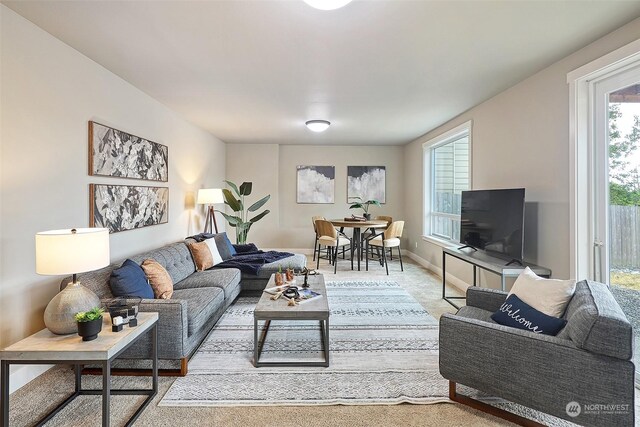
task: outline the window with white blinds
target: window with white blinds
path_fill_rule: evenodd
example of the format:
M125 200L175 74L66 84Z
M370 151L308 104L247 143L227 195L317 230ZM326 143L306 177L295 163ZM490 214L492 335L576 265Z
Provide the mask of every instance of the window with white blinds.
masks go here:
M459 242L460 224L460 212L461 192L470 189L471 174L470 167L470 137L471 123L469 122L425 144L425 210L425 235L448 241Z

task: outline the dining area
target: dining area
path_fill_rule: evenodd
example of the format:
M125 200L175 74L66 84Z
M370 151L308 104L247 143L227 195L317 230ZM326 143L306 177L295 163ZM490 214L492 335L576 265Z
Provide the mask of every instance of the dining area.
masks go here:
M341 259L345 262L349 262L351 270L362 271L363 262L365 271L369 271L369 263L372 262L386 269L386 274L389 275L389 263L394 261L394 251L399 263L400 271L404 271L400 244L405 221L394 221L392 217L380 215L373 218L360 217L352 215L351 217L328 219L322 216L312 216L312 223L315 236L313 258L316 263L316 268L320 267L321 260L326 260L334 268L334 274L337 273L338 263Z

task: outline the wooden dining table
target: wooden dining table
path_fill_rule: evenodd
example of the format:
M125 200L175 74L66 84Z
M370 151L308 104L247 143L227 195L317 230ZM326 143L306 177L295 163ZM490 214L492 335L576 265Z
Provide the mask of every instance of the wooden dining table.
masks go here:
M349 221L342 219L330 219L331 224L335 227L339 227L342 232L344 228L353 228L353 234L351 252L352 258L355 250L357 257L357 262L358 272L361 268L360 265L362 245L361 236L361 230L381 228L386 228L388 225L387 221L383 220L352 221Z

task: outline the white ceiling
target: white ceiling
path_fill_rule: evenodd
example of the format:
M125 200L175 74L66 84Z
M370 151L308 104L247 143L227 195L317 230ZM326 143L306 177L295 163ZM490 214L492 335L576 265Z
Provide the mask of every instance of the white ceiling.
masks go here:
M226 142L235 143L328 144L404 144L496 94L640 15L640 1L446 1L358 0L336 11L318 11L299 0L277 1L28 1L2 1L10 8ZM308 119L326 119L332 122L330 129L321 135L308 131L303 124Z

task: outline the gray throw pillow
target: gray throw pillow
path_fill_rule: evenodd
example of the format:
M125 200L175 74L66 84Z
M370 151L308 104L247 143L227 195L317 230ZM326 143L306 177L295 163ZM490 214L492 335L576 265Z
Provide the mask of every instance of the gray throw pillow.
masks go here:
M215 242L219 253L223 261L231 259L233 255L232 250L233 246L232 246L230 241L225 232L219 233L214 235Z

